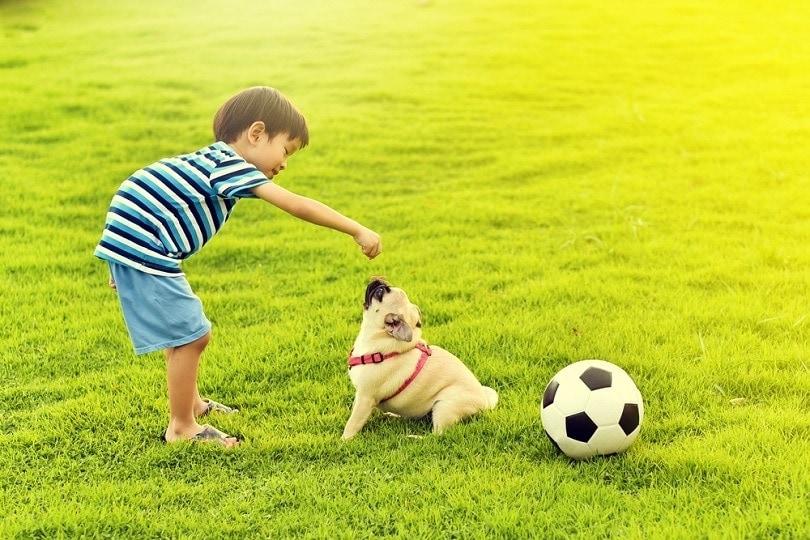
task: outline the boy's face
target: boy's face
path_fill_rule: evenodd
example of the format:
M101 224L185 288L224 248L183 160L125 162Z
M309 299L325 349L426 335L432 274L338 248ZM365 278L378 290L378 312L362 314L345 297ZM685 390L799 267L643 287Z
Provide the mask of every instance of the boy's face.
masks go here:
M284 132L279 133L272 137L268 136L267 132L263 130L263 123L257 132L252 130L256 123L247 134L246 144L242 147L240 152L245 160L252 164L269 178L273 178L286 168L289 157L301 147L301 141L290 137L288 133Z
M271 138L264 134L260 140L257 146L256 160L253 164L270 179L276 176L283 170L286 169L288 158L298 150L301 144L300 140L290 138L289 134L282 132Z

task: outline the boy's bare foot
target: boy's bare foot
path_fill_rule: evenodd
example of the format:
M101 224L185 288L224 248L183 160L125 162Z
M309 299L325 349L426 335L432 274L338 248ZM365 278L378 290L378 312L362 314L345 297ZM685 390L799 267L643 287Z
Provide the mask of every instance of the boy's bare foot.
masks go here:
M189 429L185 429L180 431L169 429L165 432L163 438L165 442L170 443L187 440L185 441L220 444L228 449L237 446L242 442L236 437L232 437L210 425L206 424L193 426Z

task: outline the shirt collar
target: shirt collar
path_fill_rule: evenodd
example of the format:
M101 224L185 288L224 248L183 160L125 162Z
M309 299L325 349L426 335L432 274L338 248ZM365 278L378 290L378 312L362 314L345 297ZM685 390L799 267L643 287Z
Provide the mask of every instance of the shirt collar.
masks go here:
M237 157L238 155L232 147L228 144L222 141L218 141L211 145L210 144L210 148L220 151L231 157Z

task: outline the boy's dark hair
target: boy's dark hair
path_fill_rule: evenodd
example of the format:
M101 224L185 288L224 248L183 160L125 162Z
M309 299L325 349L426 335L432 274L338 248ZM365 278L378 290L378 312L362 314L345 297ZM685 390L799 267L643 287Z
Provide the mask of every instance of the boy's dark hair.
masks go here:
M265 86L259 86L246 89L231 97L216 113L213 124L214 135L216 140L230 143L238 139L239 135L253 123L257 121L262 121L271 138L282 132L288 133L290 137L301 141L301 148L305 147L308 143L309 136L305 118L297 108L282 94L276 89Z

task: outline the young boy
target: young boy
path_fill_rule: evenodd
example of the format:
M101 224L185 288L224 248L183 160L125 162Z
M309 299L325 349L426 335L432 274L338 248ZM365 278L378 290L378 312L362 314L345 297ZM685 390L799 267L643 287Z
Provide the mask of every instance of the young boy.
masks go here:
M220 230L240 198L260 198L300 219L349 234L369 259L376 257L382 249L380 235L317 201L295 194L269 181L286 168L289 157L308 144L308 131L304 117L279 91L268 87L253 87L236 94L219 109L214 120L214 134L217 142L194 153L163 159L134 173L122 184L112 200L101 239L94 254L108 263L110 271L110 286L117 290L126 325L136 353L140 355L163 349L166 357L170 419L163 438L168 442L187 440L213 442L230 448L241 442L209 425L200 425L196 419L213 411L232 413L236 410L200 396L197 386L197 374L200 357L210 339L211 324L204 314L200 300L192 291L180 267L180 262L195 253Z

